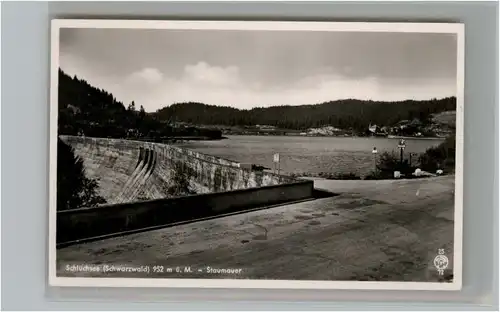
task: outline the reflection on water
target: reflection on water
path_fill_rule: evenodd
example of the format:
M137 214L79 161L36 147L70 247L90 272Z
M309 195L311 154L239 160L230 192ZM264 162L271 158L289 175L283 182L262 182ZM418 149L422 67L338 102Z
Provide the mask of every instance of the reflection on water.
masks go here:
M204 153L244 163L250 163L262 165L271 168L273 164L273 153L280 153L280 166L283 173L300 173L304 172L317 173L323 172L340 173L355 172L359 174L365 174L373 170L374 162L372 151L375 146L380 153L387 151L394 151L399 153L398 144L400 139L376 138L326 137L271 136L229 136L229 138L221 141L199 141L180 144L180 146ZM439 145L443 140L406 139L405 158L408 158L410 153L420 153L433 146ZM413 159L417 158L413 154Z

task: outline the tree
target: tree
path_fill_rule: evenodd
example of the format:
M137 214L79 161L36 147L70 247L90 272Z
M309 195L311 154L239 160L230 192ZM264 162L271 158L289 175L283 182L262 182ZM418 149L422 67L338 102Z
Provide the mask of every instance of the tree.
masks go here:
M182 162L176 162L173 162L172 171L173 175L172 177L171 184L168 188L168 193L172 196L183 196L193 194L197 193L192 189L190 185L190 181L194 174L193 170L189 166Z
M74 154L73 148L58 138L57 169L57 211L63 210L74 209L85 207L92 207L106 203L105 199L97 194L98 183L94 180L86 177L82 159Z
M133 100L129 105L127 109L132 112L135 112L136 110L135 103Z
M433 172L440 169L450 172L455 172L456 142L456 135L452 135L448 137L447 136L446 140L436 147L432 147L426 150L425 153L421 154L419 158L419 162L421 169L426 171Z

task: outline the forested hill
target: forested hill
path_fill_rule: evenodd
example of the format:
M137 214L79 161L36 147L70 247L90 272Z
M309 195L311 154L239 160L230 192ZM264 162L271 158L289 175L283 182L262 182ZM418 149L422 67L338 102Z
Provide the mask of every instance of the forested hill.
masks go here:
M156 139L168 137L192 137L216 139L221 139L221 130L203 129L192 127L175 127L167 122L157 119L155 115L146 113L142 106L136 107L134 101L126 106L115 98L111 93L93 86L86 81L77 77L71 77L59 69L58 104L58 130L59 134L72 135L83 135L97 137L128 138L133 139Z
M424 101L379 102L375 101L365 101L350 99L327 102L315 105L287 106L278 106L245 110L190 102L174 104L163 108L154 113L146 113L142 106L136 107L134 101L126 106L107 91L92 86L85 80L69 76L59 69L59 133L73 135L83 134L90 136L127 138L147 137L192 136L212 138L221 138L221 131L196 127L172 126L183 122L195 125L241 126L266 125L287 129L301 130L328 125L343 129L351 129L361 132L365 131L370 123L380 126L391 126L402 120L418 119L424 122L432 114L455 110L456 101L454 97Z
M425 122L431 114L447 111L452 111L456 109L456 97L450 97L442 99L434 99L426 101L415 101L411 100L395 102L366 101L351 99L332 101L314 105L288 106L278 106L263 108L254 108L250 110L242 110L229 107L224 107L191 102L175 104L163 108L155 113L160 120L170 120L195 124L237 126L266 125L289 129L304 129L329 125L344 129L350 129L364 131L370 123L382 126L391 126L402 120L418 119Z

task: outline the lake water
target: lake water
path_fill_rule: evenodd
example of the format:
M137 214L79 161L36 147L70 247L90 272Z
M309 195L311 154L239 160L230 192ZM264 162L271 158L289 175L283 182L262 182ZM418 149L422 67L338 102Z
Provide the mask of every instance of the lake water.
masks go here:
M353 172L359 174L366 174L374 169L374 156L371 152L375 146L379 153L386 151L393 151L399 154L398 144L400 139L357 137L311 137L289 136L229 136L228 139L217 141L197 141L178 144L182 147L191 149L199 152L232 160L243 163L257 164L273 168L273 153L280 153L280 170L284 173L302 173L306 172L313 173L327 172L332 173L346 173ZM404 157L408 160L410 153L421 153L430 147L438 145L444 140L424 139L407 139ZM412 162L416 161L417 156L412 155Z

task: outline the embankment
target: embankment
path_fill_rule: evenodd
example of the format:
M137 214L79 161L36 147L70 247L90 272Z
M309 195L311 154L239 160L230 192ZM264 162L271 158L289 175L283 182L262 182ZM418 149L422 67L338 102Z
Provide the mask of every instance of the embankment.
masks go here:
M200 194L229 191L291 183L296 182L292 178L265 172L256 172L239 168L239 163L165 144L117 139L95 138L68 136L59 136L63 141L73 147L75 154L83 159L87 177L98 180L100 195L105 198L108 204L116 204L149 200L162 199L176 196L171 190L176 177L180 175L187 179L189 183L189 188L193 193Z

